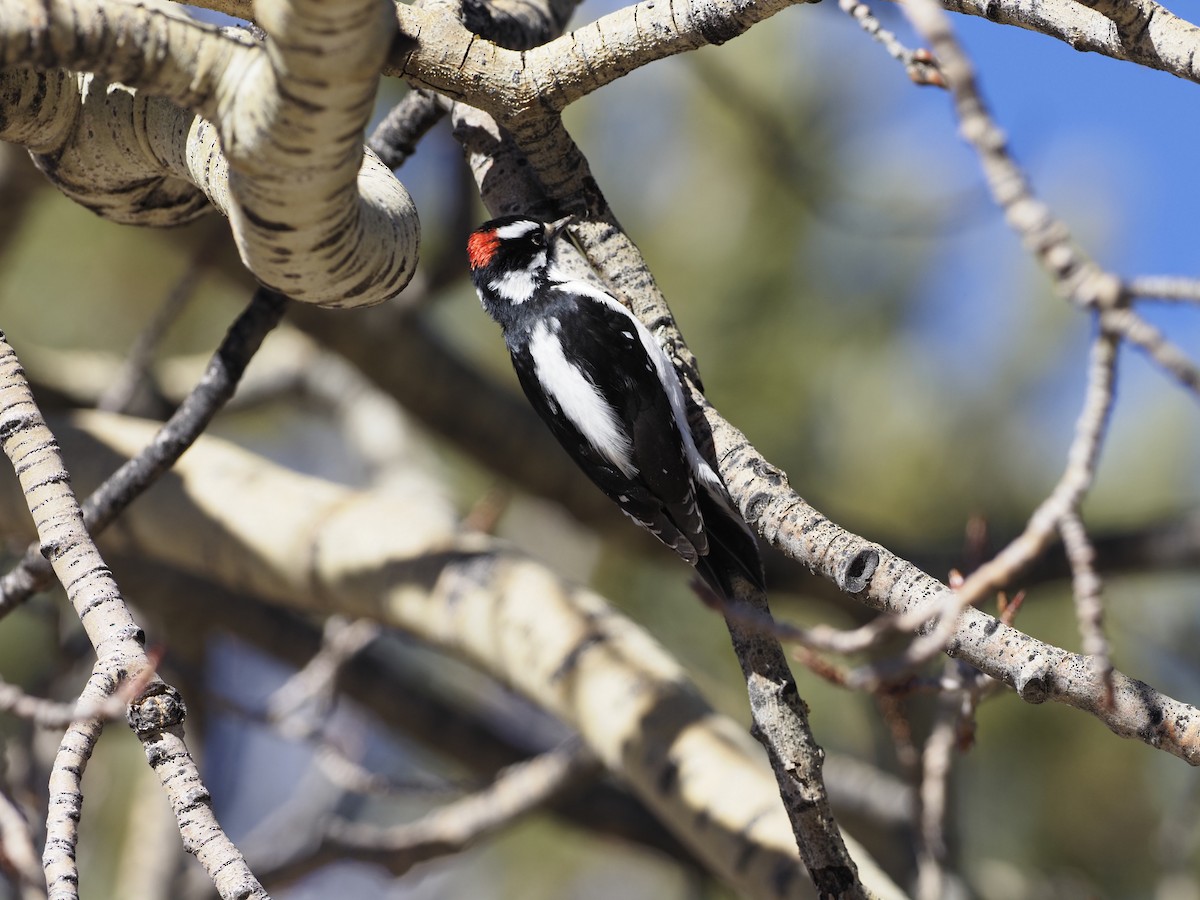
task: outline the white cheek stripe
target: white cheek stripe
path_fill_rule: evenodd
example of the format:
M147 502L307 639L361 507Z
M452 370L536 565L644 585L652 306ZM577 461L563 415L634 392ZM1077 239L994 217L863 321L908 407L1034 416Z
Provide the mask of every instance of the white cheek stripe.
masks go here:
M536 376L549 397L594 448L628 478L636 476L638 471L632 460L631 442L620 426L613 411L606 403L598 390L577 367L566 359L561 343L545 322L539 322L532 331L529 348L534 363Z
M534 256L529 266L525 269L508 271L489 282L489 288L503 299L514 305L520 305L531 298L537 287L537 279L535 273L541 271L546 265L547 260L545 251L541 251Z
M697 449L687 419L685 399L677 373L660 345L642 322L608 293L585 281L579 280L554 282L553 287L572 293L583 295L603 303L623 316L638 336L646 353L654 364L657 376L668 397L676 424L682 437L683 447L693 473L700 481L717 488L719 494L724 494L724 488L719 478Z
M534 292L536 285L535 279L530 272L523 270L507 271L499 277L489 282L490 289L502 298L512 304L518 305L526 301Z

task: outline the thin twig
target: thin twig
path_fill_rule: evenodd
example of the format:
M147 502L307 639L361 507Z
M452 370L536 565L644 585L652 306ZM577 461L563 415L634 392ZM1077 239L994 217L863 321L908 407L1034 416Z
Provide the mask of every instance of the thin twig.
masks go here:
M1072 510L1061 516L1059 529L1072 570L1073 592L1078 624L1081 634L1083 652L1092 657L1095 678L1104 685L1105 705L1112 706L1114 696L1113 671L1108 641L1103 628L1102 582L1095 569L1095 553L1084 526L1076 511Z
M419 863L457 853L555 801L593 779L601 771L598 762L582 744L573 739L562 746L505 768L483 789L440 806L415 821L394 826L349 822L342 819L328 819L315 846L301 841L290 847L268 847L263 855L275 853L274 861L255 858L266 882L286 884L333 861L360 860L385 866L394 876L403 874Z
M925 49L911 50L902 43L893 32L884 28L868 6L860 0L839 0L838 5L841 10L851 16L868 35L882 46L891 57L901 63L909 77L915 84L947 87L936 59Z
M1141 300L1195 303L1200 303L1200 279L1189 278L1177 276L1141 276L1129 280L1124 288L1129 297Z
M61 741L50 775L48 811L43 862L49 900L78 900L79 874L76 859L76 847L83 799L82 786L83 773L104 725L103 719L94 718L75 722L68 728Z
M864 651L876 646L887 636L903 628L905 623L900 617L881 615L857 628L845 630L826 625L802 626L776 619L770 612L741 605L735 605L718 596L697 579L690 584L707 605L717 610L727 619L752 632L809 649L842 654L850 654Z
M1200 366L1190 360L1180 348L1166 338L1160 330L1127 307L1102 311L1101 326L1120 335L1145 352L1148 357L1187 389L1200 399Z
M494 534L504 513L508 510L512 500L512 491L506 486L497 484L491 487L480 496L462 518L461 525L463 529L488 534Z
M4 791L0 789L0 852L4 856L5 868L17 876L21 900L32 900L36 897L46 898L44 875L37 858L31 826L14 800Z
M97 664L81 697L86 701L100 700L114 692L125 673L138 673L153 667L144 650L145 635L133 619L112 574L89 535L57 441L38 408L17 357L7 341L0 339L0 441L16 472L27 507L33 517L42 551L50 562L97 655ZM208 793L178 727L186 713L175 689L154 678L129 707L129 720L142 743L148 760L170 797L184 845L196 856L225 898L266 900L267 895L215 818ZM60 802L51 804L52 824L62 840L48 840L45 853L50 895L65 900L78 896L78 874L74 863L73 825L58 822L56 817L65 816L77 823L82 796L76 782L100 728L101 720L91 719L69 728L59 757L68 759L72 770L61 775Z
M376 639L381 632L379 623L366 619L350 619L335 615L326 620L323 633L322 646L305 667L294 674L268 700L269 717L286 736L303 737L316 733L332 702L335 682L342 667L359 652ZM304 708L311 709L311 715L300 715Z
M401 874L419 862L460 851L544 806L565 792L600 772L598 762L582 744L573 740L563 746L503 770L489 786L475 793L446 804L414 822L392 827L386 827L335 820L328 830L327 844L358 858L374 858L386 865L393 874Z
M82 697L73 703L63 703L29 695L17 686L0 681L0 710L27 719L38 727L47 728L67 727L74 723L95 718L108 721L125 719L129 703L138 696L154 677L154 667L147 667L136 676L123 682L115 692L99 699L86 700Z
M1075 245L1068 226L1035 196L1027 177L1009 152L1005 135L992 118L978 86L972 66L953 33L947 14L935 0L910 0L902 6L917 30L928 40L941 61L961 125L961 133L976 152L995 201L1005 211L1008 222L1063 295L1079 308L1100 310L1102 328L1120 335L1143 349L1159 365L1193 393L1200 397L1200 369L1148 322L1124 304L1129 292L1116 276L1102 269Z
M917 895L920 900L937 900L945 896L947 850L946 835L947 796L961 713L966 694L961 679L961 665L953 660L946 660L944 677L956 683L956 688L941 695L933 728L926 742L922 756L922 774L919 793L918 854L918 876Z
M344 792L368 796L385 796L444 795L462 791L464 785L437 779L433 776L400 778L393 777L369 770L349 758L341 749L325 741L314 746L315 762L324 777Z

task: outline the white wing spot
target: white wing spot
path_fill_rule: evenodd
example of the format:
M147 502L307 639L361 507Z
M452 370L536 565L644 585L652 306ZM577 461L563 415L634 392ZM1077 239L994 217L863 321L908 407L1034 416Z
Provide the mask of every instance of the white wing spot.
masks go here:
M638 471L632 460L631 440L624 432L613 411L596 388L579 369L566 358L560 340L552 333L549 325L541 321L535 326L530 340L529 349L535 368L535 373L551 404L555 404L599 454L609 461L626 477L633 478Z

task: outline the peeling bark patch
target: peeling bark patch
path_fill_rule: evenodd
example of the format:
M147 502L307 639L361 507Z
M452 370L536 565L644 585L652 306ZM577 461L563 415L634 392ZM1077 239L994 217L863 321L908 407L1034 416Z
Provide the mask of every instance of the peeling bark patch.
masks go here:
M714 7L710 9L706 7L701 11L693 7L693 20L696 30L707 43L714 45L720 45L742 34L748 26L738 21L736 16L730 16L725 10Z
M772 498L771 494L761 491L753 493L746 502L746 517L749 521L756 522L761 520L766 509L768 508Z
M749 467L756 477L764 480L772 487L779 487L783 482L783 475L780 470L761 458L757 458L752 461Z

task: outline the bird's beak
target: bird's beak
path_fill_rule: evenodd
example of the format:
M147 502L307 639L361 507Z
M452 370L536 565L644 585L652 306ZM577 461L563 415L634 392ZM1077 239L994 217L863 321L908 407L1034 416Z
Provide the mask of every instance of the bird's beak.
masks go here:
M557 220L545 224L545 228L546 238L548 243L552 241L571 223L576 219L573 215L568 215Z

